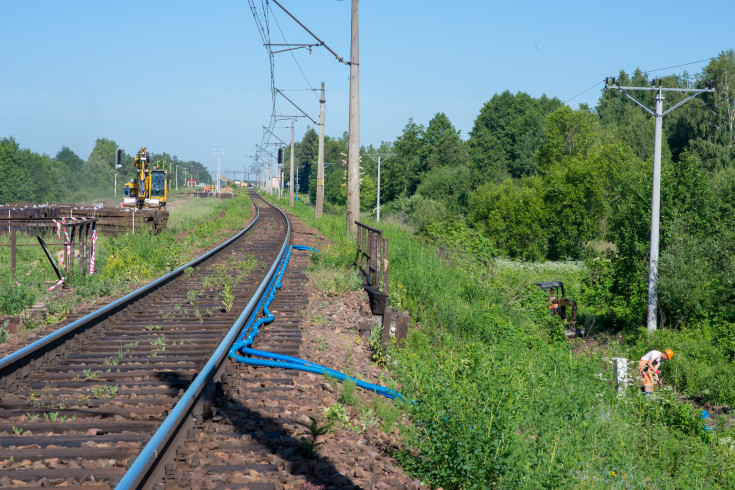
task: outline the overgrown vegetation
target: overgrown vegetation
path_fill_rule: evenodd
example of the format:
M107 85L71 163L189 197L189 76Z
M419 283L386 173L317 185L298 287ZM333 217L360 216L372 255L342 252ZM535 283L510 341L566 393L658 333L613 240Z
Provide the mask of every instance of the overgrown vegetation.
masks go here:
M422 329L413 329L405 349L390 348L387 365L405 397L413 401L402 406L413 424L401 429L408 450L398 455L405 470L429 484L446 488L637 487L673 486L682 488L727 487L735 484L735 432L721 419L712 433L705 430L696 407L680 401L676 392L686 393L689 385L700 397L706 385L720 396L727 394L730 362L712 363L699 374L711 352L705 341L667 329L652 337L632 333L623 343L608 341L587 347L566 340L559 318L548 316L545 293L531 284L551 277L565 281L568 297L583 298L590 270L583 262L537 264L489 259L482 269L464 237L440 250L397 225L380 224L391 245L391 283L400 284L402 303ZM678 356L664 367L663 379L672 390L659 390L654 398L643 397L635 386L621 399L612 387L612 356L640 357L648 348L666 345L674 348ZM314 221L312 209L297 203L294 213L348 249L343 216L325 216ZM593 321L595 309L584 307L581 321ZM729 339L720 336L723 351Z

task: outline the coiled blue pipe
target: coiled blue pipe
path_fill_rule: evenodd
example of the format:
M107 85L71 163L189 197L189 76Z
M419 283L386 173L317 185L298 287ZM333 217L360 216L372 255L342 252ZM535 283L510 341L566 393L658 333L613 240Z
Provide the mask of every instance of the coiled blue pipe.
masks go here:
M293 369L317 374L328 375L343 381L348 379L360 387L391 399L403 399L400 393L394 390L360 380L324 366L294 357L254 349L250 347L259 332L259 327L274 320L274 316L270 313L269 306L275 297L276 291L282 287L281 280L290 259L292 249L303 250L319 251L308 246L294 245L289 247L277 272L272 279L264 295L245 326L243 337L232 345L229 352L229 357L240 362L252 365ZM265 316L256 320L254 319L262 307ZM243 357L243 355L248 355L256 357Z

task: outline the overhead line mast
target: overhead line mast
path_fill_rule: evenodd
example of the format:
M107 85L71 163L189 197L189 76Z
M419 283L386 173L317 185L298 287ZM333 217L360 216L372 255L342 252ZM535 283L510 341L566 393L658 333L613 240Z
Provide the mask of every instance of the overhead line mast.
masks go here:
M654 155L652 195L651 230L650 237L647 327L649 333L657 330L657 289L659 245L660 197L661 163L662 117L702 93L715 93L714 81L706 81L704 89L663 88L661 79L653 79L651 87L632 87L620 86L616 84L616 78L605 78L605 89L617 89L649 113L654 116L655 120ZM656 101L655 112L647 107L628 92L634 90L655 91ZM693 93L693 94L674 105L667 110L663 112L663 92L670 92Z

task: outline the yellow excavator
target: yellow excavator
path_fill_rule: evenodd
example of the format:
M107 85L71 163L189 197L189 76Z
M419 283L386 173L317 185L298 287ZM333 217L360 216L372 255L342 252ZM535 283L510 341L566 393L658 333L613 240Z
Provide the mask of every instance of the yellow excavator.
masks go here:
M146 147L142 147L135 158L134 164L139 169L138 176L124 185L124 194L123 205L132 207L143 208L162 208L166 206L167 190L167 171L159 167L152 167Z

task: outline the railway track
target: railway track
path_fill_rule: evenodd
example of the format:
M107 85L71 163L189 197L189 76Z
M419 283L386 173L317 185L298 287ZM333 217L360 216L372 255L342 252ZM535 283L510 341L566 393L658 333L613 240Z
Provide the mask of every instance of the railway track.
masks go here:
M236 396L229 389L231 379L250 376L248 368L230 366L226 353L262 293L289 241L290 226L282 212L261 201L257 219L246 229L215 250L136 291L72 323L0 361L0 486L96 485L129 488L162 486L165 477L166 486L199 486L202 449L211 446L212 425L227 418L221 408L223 396ZM281 301L281 325L259 339L262 348L295 355L300 338L296 316L299 306L286 296ZM249 380L274 398L290 382L291 374L270 375L271 381ZM271 468L252 461L241 463L243 471L255 469L264 474ZM242 488L276 488L274 476ZM216 461L207 460L208 487L215 472L226 473L236 470L215 470ZM287 279L304 284L304 276Z

